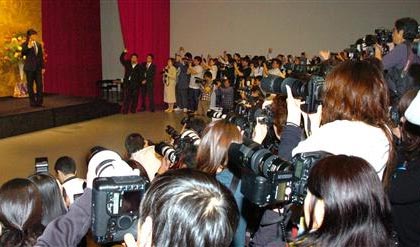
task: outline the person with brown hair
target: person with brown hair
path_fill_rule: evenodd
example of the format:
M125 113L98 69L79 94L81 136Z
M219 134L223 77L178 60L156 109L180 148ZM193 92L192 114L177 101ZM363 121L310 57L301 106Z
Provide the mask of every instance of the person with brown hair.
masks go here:
M2 185L0 189L0 222L2 226L2 230L0 238L0 245L6 247L19 247L34 246L38 237L42 234L44 227L41 222L42 218L42 201L40 193L35 185L28 179L17 178L9 181Z
M241 181L228 167L228 151L229 147L232 142L241 143L242 141L242 136L237 126L225 120L219 120L210 123L204 131L197 153L197 169L204 172L215 176L217 180L230 189L230 190L234 196L240 212L241 213L238 226L231 246L245 246L246 222L242 214L242 209L244 198L243 194L240 192L241 186Z
M342 63L333 69L326 78L324 96L322 107L318 108L317 114L310 116L312 133L306 140L300 142L292 152L293 156L298 153L317 151L325 151L334 154L341 154L357 156L366 159L374 168L381 179L386 167L392 164L393 156L393 147L392 134L389 125L389 116L388 112L389 102L388 89L380 69L371 60L355 61L348 60ZM293 111L292 115L296 116L292 123L300 126L300 115L295 113L300 111L299 103L294 107L287 107ZM387 184L389 175L387 174L383 183ZM289 98L291 93L289 88Z

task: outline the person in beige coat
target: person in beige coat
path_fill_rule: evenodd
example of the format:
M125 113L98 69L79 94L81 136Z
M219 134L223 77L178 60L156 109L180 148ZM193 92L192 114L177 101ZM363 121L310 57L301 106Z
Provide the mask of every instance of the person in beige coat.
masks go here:
M167 65L164 70L163 83L164 81L164 102L168 104L168 108L164 111L167 112L173 112L173 108L174 104L176 101L175 91L176 81L177 71L173 64L174 64L174 59L170 58L169 57Z

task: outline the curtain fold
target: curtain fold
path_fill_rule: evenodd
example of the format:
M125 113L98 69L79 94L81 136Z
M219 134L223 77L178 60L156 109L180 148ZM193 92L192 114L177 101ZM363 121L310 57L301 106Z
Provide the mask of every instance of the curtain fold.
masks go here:
M140 62L144 62L148 53L154 54L154 63L158 66L154 80L154 100L156 105L162 104L163 100L163 85L160 73L167 62L169 55L170 15L170 4L169 0L118 0L118 3L122 33L125 46L128 50L128 53L138 53Z
M56 93L65 95L82 96L94 96L97 94L96 81L101 79L102 74L100 12L100 0L42 0L42 17L43 39L48 56L46 66L46 72L44 80L44 88L46 93Z

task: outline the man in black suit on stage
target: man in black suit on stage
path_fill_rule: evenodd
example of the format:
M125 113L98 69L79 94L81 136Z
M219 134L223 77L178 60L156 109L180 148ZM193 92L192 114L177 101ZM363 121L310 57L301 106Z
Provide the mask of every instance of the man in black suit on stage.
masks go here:
M155 112L154 101L154 95L153 90L154 78L156 70L156 66L153 62L153 56L152 54L148 54L146 60L146 62L142 63L142 67L144 75L144 78L142 82L141 93L142 91L142 111L146 110L146 94L149 98L149 107L151 112Z
M124 90L124 100L122 108L122 113L127 114L129 110L132 113L136 113L137 106L138 102L139 91L140 89L141 83L144 79L144 73L141 67L138 63L138 55L135 53L131 54L130 60L126 60L125 57L127 50L126 48L120 56L120 63L124 66L125 70L124 80L123 84Z
M37 36L37 32L30 28L27 32L27 36L26 40L22 45L22 55L26 57L24 65L24 70L26 74L27 80L27 84L30 102L30 105L33 107L42 106L43 102L43 89L42 76L45 71L42 45L36 40ZM35 81L36 87L36 93L34 93L33 87Z

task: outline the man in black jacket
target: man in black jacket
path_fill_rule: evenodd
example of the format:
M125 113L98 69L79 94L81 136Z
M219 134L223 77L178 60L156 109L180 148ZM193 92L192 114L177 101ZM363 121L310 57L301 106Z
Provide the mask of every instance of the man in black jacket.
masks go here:
M27 37L26 41L22 45L22 56L26 56L24 67L27 79L27 84L30 102L30 105L33 107L42 106L43 102L43 89L42 76L45 71L44 65L43 50L41 43L36 41L37 36L37 32L30 28L27 32ZM34 86L34 80L36 85L36 93L34 93L33 84Z
M142 95L142 111L146 110L146 96L150 97L149 98L149 108L151 112L155 112L154 101L154 93L153 91L154 77L156 70L156 66L153 62L153 56L152 54L148 54L146 60L146 62L142 63L142 66L141 66L143 70L144 76L142 83L141 91Z
M132 113L136 113L137 106L138 102L139 91L140 89L141 83L144 79L144 73L141 67L138 63L138 55L135 53L131 54L130 60L126 60L124 56L128 53L126 48L120 56L120 63L124 66L125 70L124 81L123 88L124 86L124 100L122 108L122 113L127 114L129 110Z

